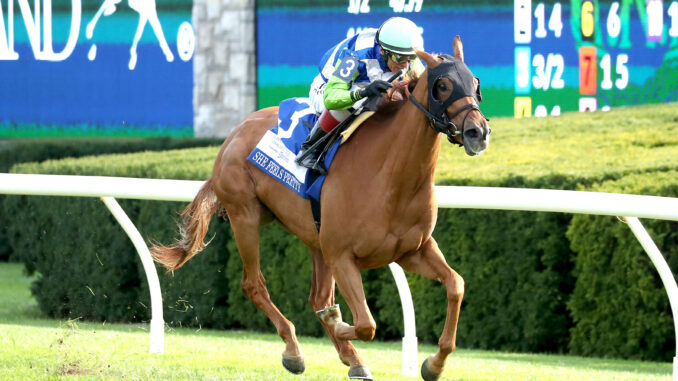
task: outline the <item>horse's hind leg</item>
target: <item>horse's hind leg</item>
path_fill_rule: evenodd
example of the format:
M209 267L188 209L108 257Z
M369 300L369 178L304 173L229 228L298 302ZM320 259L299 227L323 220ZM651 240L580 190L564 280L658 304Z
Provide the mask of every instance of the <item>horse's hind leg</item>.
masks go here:
M326 307L334 305L335 301L334 294L334 278L329 268L325 263L320 250L308 248L312 259L313 267L312 282L309 303L314 312L319 311ZM342 362L346 365L353 367L363 365L362 359L358 356L357 352L349 340L339 340L331 327L321 319L319 319L336 349Z
M302 373L305 368L303 357L296 337L294 325L281 313L271 300L267 290L264 277L260 269L259 234L259 229L262 219L263 207L256 198L252 197L247 200L236 203L223 203L227 211L238 249L243 262L243 272L242 287L246 296L270 319L275 326L279 335L287 345L283 353L283 364L288 371L297 374Z
M438 379L444 368L448 355L456 349L456 334L461 304L464 293L464 283L463 278L450 268L434 239L430 238L418 252L403 258L397 262L407 271L417 273L426 277L443 283L446 288L448 304L445 324L438 343L439 349L437 353L428 357L422 365L421 372L422 378L427 381L433 381Z

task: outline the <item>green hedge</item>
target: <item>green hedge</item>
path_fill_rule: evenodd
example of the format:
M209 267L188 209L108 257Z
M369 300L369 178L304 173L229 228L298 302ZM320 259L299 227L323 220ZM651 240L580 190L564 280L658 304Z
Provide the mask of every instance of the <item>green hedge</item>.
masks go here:
M577 290L587 289L579 259L587 255L573 237L566 234L574 217L568 214L470 210L440 210L435 236L450 265L466 279L466 291L459 328L458 346L523 351L568 352L615 356L636 356L630 353L611 352L602 344L621 347L620 341L630 338L620 334L615 341L581 343L581 328L604 320L605 314L587 303L588 310L577 307ZM480 157L468 158L458 148L445 144L440 156L438 184L574 189L586 189L599 183L637 178L647 185L662 177L662 184L673 184L678 163L665 159L678 153L674 105L614 110L608 113L568 114L555 118L516 120L505 118L493 119L493 139L490 149ZM59 302L40 302L44 311L54 316L98 318L111 307L118 311L107 320L145 320L149 317L147 285L132 245L98 200L36 197L8 197L3 212L20 219L10 230L11 242L19 258L40 275L33 292ZM242 266L227 224L215 217L208 236L216 236L206 250L173 275L161 276L166 319L172 325L273 330L267 319L244 296L240 288ZM202 148L153 153L72 159L14 166L13 172L74 174L191 179L207 179L218 148ZM310 261L304 245L275 225L262 229L262 268L272 299L302 334L319 335L323 333L307 303L310 281ZM394 340L402 336L402 312L393 279L387 268L362 272L368 303L378 324L377 338ZM443 286L418 276L408 275L417 314L417 334L422 341L436 343L445 319L445 292ZM145 238L167 243L174 237L181 203L122 200L121 204ZM645 336L653 342L638 350L647 358L666 359L652 348L665 346L666 337ZM99 295L117 292L124 303L113 307ZM83 241L67 237L68 228L97 241L84 246ZM105 265L120 269L113 278L99 275ZM96 215L84 225L70 216ZM609 240L612 231L600 230L597 241ZM46 278L68 273L79 275L48 282ZM130 287L129 273L138 278L139 287ZM78 307L72 301L69 292L78 293ZM50 248L61 246L59 254L51 255ZM662 329L671 331L670 320ZM350 321L346 305L341 309ZM621 266L607 271L625 271ZM62 258L48 261L47 256Z
M0 139L0 173L7 173L14 164L26 162L39 162L70 157L78 157L111 153L127 153L145 151L156 151L221 144L222 139L208 138L179 138L159 137L157 138L119 138L111 139L105 138L27 139ZM9 259L12 251L10 246L5 237L5 231L8 224L4 216L0 215L0 261L5 261ZM4 196L0 194L0 203Z
M212 138L180 138L159 137L155 138L75 138L53 139L0 139L0 173L7 173L14 164L28 162L39 162L70 157L77 157L115 153L128 153L146 151L159 151L175 149L220 145L224 139Z
M460 346L477 348L537 352L562 352L566 346L571 321L566 312L565 301L572 288L570 252L562 231L571 217L563 214L477 210L445 210L440 212L435 235L450 265L464 277L467 286L458 334ZM442 326L444 310L439 310L435 321L436 325L434 330L419 333L426 341L435 342ZM416 306L417 312L437 305L429 300L427 306ZM446 300L442 292L438 306ZM425 288L416 292L427 292Z
M630 229L614 217L578 215L573 218L567 234L573 249L577 253L575 265L576 283L568 306L575 323L571 333L570 349L573 353L589 356L602 356L670 361L675 354L675 338L672 315L666 292L656 269ZM621 180L604 182L593 187L595 191L678 197L678 170L651 175L631 175ZM659 248L674 273L678 268L678 221L642 220L643 224Z
M37 272L40 276L32 288L39 301L40 307L47 315L59 317L79 317L112 321L135 321L148 319L150 302L144 273L132 244L100 200L90 198L8 196L3 204L7 216L16 209L26 211L9 227L8 234L18 260L26 263L28 272ZM222 296L217 288L210 292L200 284L218 284L223 275L215 262L220 257L215 253L195 260L191 267L200 272L194 277L183 277L176 282L170 277L161 277L164 286L165 301L171 300L166 311L166 321L187 324L192 320L197 325L201 323L195 312L207 316L212 307L219 313L218 300ZM146 152L130 155L108 155L105 160L94 157L18 165L22 173L67 174L92 175L97 174L136 177L158 177L158 163L164 162L165 152ZM121 205L143 234L154 229L164 231L156 239L169 240L173 235L172 228L183 205L179 203L127 200L119 200ZM219 147L209 147L170 152L181 165L166 163L164 173L168 178L193 179L198 175L204 178L210 173L210 163ZM194 291L169 294L166 284L187 285ZM110 300L114 293L118 302L113 304ZM209 310L205 311L204 305L209 305ZM112 276L101 276L102 272ZM191 300L202 300L198 304Z

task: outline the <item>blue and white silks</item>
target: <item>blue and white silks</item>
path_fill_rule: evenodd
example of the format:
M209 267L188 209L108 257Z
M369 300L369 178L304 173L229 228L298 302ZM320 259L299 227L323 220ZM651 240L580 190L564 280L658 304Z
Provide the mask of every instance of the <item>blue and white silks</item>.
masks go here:
M248 157L247 159L263 171L305 199L312 198L319 200L322 186L326 176L319 176L306 168L299 166L294 160L301 147L318 117L308 98L293 98L282 101L279 106L278 117L278 125L266 132L260 141ZM328 170L339 145L338 141L328 151L322 164L325 170Z
M348 56L354 56L359 60L358 71L358 76L353 82L371 82L378 79L384 79L392 74L386 63L381 60L380 47L376 42L376 35L377 29L371 28L363 30L359 33L347 38L328 50L323 56L319 64L320 75L326 83L334 72L337 62Z

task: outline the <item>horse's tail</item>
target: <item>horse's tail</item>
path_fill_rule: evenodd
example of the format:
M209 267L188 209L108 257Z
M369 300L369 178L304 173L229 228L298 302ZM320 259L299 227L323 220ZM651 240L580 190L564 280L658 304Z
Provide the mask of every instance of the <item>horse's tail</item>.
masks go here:
M177 269L202 250L208 243L203 242L208 229L211 217L219 208L219 204L210 177L200 189L193 201L181 212L183 219L183 225L179 224L181 238L174 243L166 246L162 246L155 244L151 245L150 252L154 260L161 264L171 272Z

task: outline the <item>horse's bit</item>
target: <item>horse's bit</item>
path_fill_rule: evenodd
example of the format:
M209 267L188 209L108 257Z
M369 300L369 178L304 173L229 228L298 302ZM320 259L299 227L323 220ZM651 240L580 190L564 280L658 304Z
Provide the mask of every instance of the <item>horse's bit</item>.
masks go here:
M408 99L423 112L427 116L429 124L434 131L445 134L451 143L463 146L463 144L456 141L455 136L463 135L465 122L468 115L471 111L476 110L487 120L490 121L481 112L477 104L482 98L479 79L477 90L473 82L474 76L465 64L461 61L447 54L439 55L444 61L436 67L428 70L428 98L429 110L426 110L412 95ZM433 96L433 91L435 83L443 77L450 79L453 85L452 93L445 101L440 101ZM448 116L446 110L454 101L467 96L475 97L476 102L464 105ZM450 120L464 111L466 111L462 120L461 130Z

